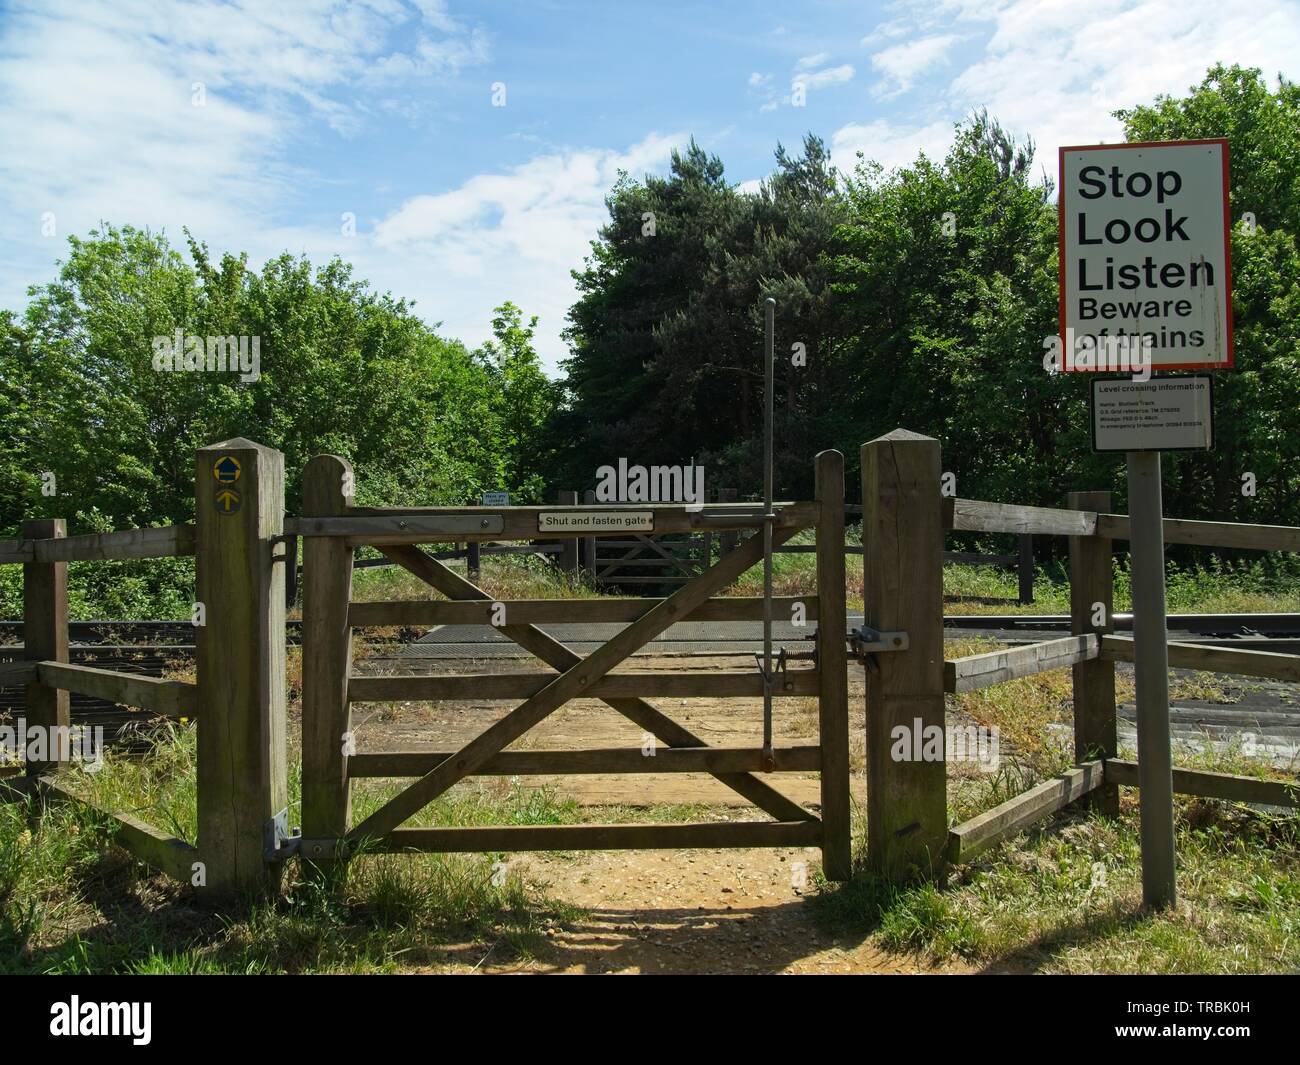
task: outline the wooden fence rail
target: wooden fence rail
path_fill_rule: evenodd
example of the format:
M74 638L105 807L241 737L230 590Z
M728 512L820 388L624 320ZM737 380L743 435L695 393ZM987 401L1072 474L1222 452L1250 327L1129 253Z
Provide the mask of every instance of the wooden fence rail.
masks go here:
M195 554L195 530L193 525L183 525L80 535L71 537L45 537L0 541L0 563L58 562L120 560L191 556Z

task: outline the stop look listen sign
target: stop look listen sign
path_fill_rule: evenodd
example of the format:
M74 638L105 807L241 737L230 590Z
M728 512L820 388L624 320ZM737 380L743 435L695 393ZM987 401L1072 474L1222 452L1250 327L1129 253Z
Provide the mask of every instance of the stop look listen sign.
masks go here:
M1230 228L1226 139L1061 147L1059 197L1061 370L1068 371L1216 368L1232 366Z

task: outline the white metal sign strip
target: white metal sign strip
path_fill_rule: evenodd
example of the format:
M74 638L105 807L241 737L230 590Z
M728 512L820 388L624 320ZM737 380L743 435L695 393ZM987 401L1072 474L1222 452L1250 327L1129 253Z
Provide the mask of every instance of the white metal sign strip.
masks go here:
M557 512L543 512L538 515L538 533L551 532L652 532L654 528L653 511L561 511Z

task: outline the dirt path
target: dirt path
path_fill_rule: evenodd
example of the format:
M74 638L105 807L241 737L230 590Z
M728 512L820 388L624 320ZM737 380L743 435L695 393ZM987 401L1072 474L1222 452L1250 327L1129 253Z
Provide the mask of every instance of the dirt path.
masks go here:
M787 850L594 853L570 859L525 856L515 862L549 883L551 893L588 911L570 927L548 929L547 946L535 960L494 958L498 948L479 944L449 948L445 963L430 971L453 973L640 974L890 974L961 973L973 971L962 964L930 965L926 960L882 950L863 937L832 937L813 921L794 863L805 862L810 870L817 866L817 851Z

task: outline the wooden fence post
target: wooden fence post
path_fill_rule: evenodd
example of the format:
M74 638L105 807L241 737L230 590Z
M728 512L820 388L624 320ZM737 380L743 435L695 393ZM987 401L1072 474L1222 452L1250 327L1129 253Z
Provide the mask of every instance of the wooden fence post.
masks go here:
M869 658L866 681L866 724L868 863L873 870L893 880L941 876L946 857L947 835L942 567L941 449L937 440L898 429L861 447L865 624L878 630L907 632L908 649L877 653Z
M23 564L24 598L23 630L24 658L29 660L69 662L67 578L67 562L30 562ZM26 762L26 771L32 777L60 769L70 759L70 698L68 692L33 682L26 686L24 723L29 731L38 728L43 731L44 758ZM66 526L64 518L24 520L21 529L23 539L48 539L66 537Z
M1077 763L1099 758L1114 758L1118 751L1114 661L1097 658L1072 666L1075 753ZM1099 637L1113 631L1113 587L1112 542L1108 537L1094 536L1069 538L1071 613L1071 634L1097 633ZM1111 505L1110 492L1071 492L1067 498L1070 509L1109 513ZM1085 801L1090 808L1107 816L1117 816L1119 812L1119 790L1117 785L1105 785L1089 795ZM1093 624L1097 616L1101 616L1102 624Z
M196 450L196 579L198 600L205 606L205 624L196 628L198 703L198 842L206 893L220 897L267 892L278 886L281 864L266 857L287 817L285 621L285 565L273 557L273 540L284 532L284 466L282 453L239 437Z
M558 563L562 572L571 577L576 576L578 568L578 540L574 537L568 537L561 540L561 551L557 557ZM578 501L578 494L576 490L559 490L557 494L557 503L562 506L576 506Z
M481 545L479 541L472 541L467 544L467 575L470 580L477 583L481 576Z
M1033 539L1032 534L1023 533L1018 536L1018 602L1022 605L1032 604L1034 600L1034 572Z
M338 839L347 834L351 819L351 793L348 775L348 752L352 747L350 704L348 700L348 681L352 660L352 630L347 618L352 587L353 553L341 537L305 537L304 542L302 643L303 683L302 827L304 839ZM312 457L305 469L303 485L304 517L344 516L353 502L353 469L345 459L332 455ZM303 854L323 869L333 867L333 852L327 855Z
M827 879L843 881L851 877L852 863L846 625L844 478L844 456L836 450L826 450L816 456L816 496L819 506L816 541L818 613L819 726L822 761L820 776L823 832L822 855L823 874Z

